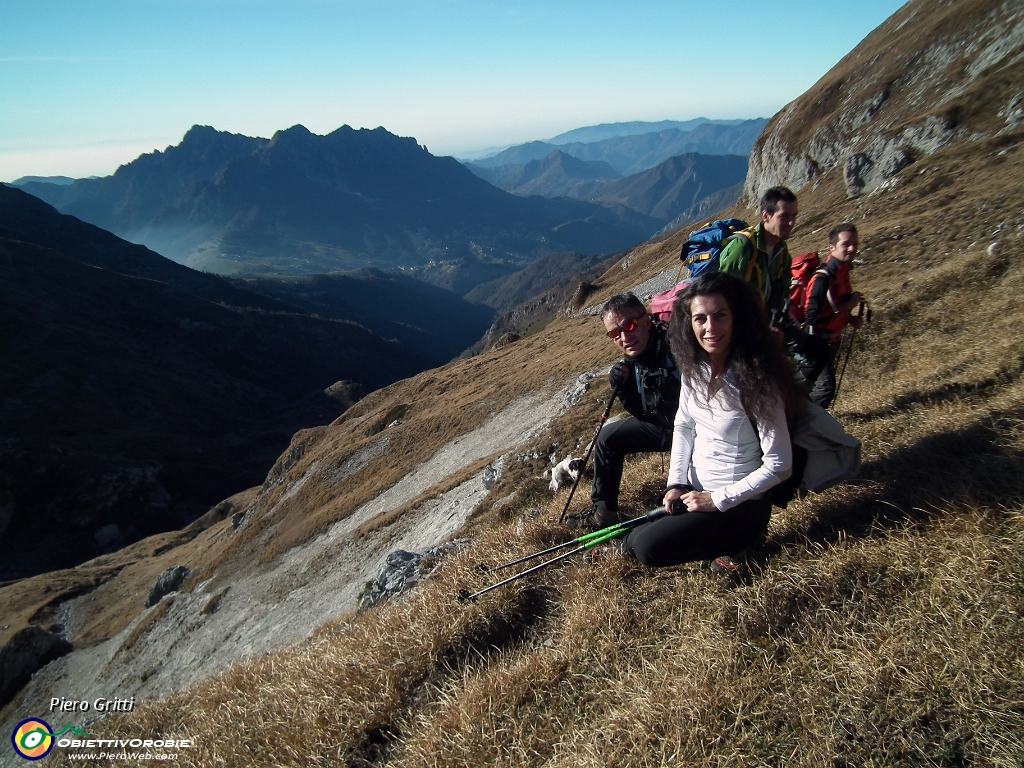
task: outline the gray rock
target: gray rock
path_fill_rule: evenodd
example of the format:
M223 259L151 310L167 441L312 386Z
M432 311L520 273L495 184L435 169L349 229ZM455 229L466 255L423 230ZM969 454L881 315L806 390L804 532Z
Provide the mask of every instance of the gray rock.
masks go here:
M457 539L428 550L422 554L400 550L396 550L388 555L376 578L366 586L359 602L358 610L362 611L386 599L398 596L435 571L448 555L465 547L470 543L470 539Z
M188 568L178 565L168 569L161 574L153 585L147 598L146 607L151 607L156 604L166 595L178 589L190 572Z
M853 197L860 193L866 184L866 179L875 164L869 156L863 153L856 153L849 157L844 166L844 177L848 196Z
M999 111L999 116L1003 117L1006 122L1008 128L1014 128L1024 120L1024 93L1018 93L1013 97L1003 109Z
M574 387L565 394L562 404L559 409L559 414L563 414L580 401L586 393L588 388L589 382L595 378L594 374L588 372L579 376Z
M504 455L486 466L483 473L483 485L487 490L491 490L500 478L504 464L505 458Z

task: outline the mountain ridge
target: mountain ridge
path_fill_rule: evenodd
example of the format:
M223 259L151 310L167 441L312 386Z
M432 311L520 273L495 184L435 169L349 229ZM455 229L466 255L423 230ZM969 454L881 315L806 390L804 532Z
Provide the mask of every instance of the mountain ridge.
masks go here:
M686 132L673 128L660 131L624 136L616 136L590 143L575 142L556 145L550 142L535 141L515 146L491 156L473 161L473 165L484 168L491 168L503 165L523 165L532 160L540 159L557 150L581 160L608 162L619 174L630 175L651 168L672 157L687 153L747 155L767 121L762 119L744 121L732 126L703 123Z
M529 161L525 166L505 165L490 169L467 165L475 173L491 183L517 195L563 196L608 204L618 204L663 222L679 218L685 212L696 208L704 198L743 183L747 172L747 158L733 155L705 155L690 153L670 158L654 167L622 178L606 161L583 161L557 149L541 159ZM719 204L718 208L732 204L739 197L738 192ZM679 220L681 226L694 218Z
M253 139L196 126L177 147L145 155L119 169L111 178L78 181L70 185L26 184L24 188L63 210L191 266L225 274L312 274L371 266L424 269L430 263L495 265L509 273L547 251L570 250L587 253L613 252L640 241L656 228L655 222L627 209L575 201L516 198L485 183L452 158L433 157L412 138L397 137L382 128L354 130L346 125L322 137L299 125L278 132L270 139Z

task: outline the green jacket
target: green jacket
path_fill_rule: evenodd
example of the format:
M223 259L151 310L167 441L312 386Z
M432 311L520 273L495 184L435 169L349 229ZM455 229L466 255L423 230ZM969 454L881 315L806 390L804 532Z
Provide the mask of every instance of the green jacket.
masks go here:
M756 248L756 258L750 240L743 236L735 236L727 242L720 255L720 271L736 273L746 278L756 289L766 310L782 310L789 295L791 259L785 241L780 241L770 254L764 241L763 222L757 224L753 231L753 244Z

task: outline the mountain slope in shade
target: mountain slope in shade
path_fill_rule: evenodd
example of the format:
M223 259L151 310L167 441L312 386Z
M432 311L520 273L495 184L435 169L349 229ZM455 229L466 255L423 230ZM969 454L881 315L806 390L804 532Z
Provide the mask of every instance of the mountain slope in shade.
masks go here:
M126 275L158 280L209 301L270 311L311 314L356 322L387 338L394 338L431 365L439 365L450 360L477 341L490 324L490 311L467 302L452 293L407 276L384 274L377 269L293 279L231 279L192 269L165 258L141 245L129 243L104 230L67 215L58 214L50 205L18 189L0 185L0 237L23 240L62 252L73 252L79 261Z
M224 304L223 299L250 293L207 275L195 276L199 292L211 285L211 300L156 278L122 274L87 262L104 260L131 268L131 256L138 257L139 271L153 271L156 256L138 245L110 243L107 255L99 233L76 248L68 218L51 210L52 227L63 250L31 243L33 230L11 231L17 201L28 200L36 225L47 231L38 201L16 190L4 190L0 203L4 228L0 242L0 474L0 579L70 565L143 536L182 526L230 494L259 482L296 429L330 422L360 395L422 370L427 364L394 341L388 341L354 323ZM171 277L184 266L170 264ZM276 300L256 296L270 306ZM87 232L96 228L78 223Z
M281 311L290 310L285 305L271 298L240 289L222 277L197 271L165 258L143 246L127 242L107 231L69 215L62 215L33 195L11 186L0 185L0 237L28 242L63 253L72 253L78 261L128 276L157 280L206 300L239 306Z
M345 126L324 137L297 125L267 140L236 136L201 127L191 129L178 146L143 156L104 179L85 180L63 187L50 184L27 184L24 188L65 212L99 225L186 264L224 274L311 274L364 267L423 267L429 263L504 263L508 272L550 251L613 252L643 239L656 227L654 222L631 211L577 201L516 198L481 181L453 159L433 157L413 139L396 137L382 128L357 131Z
M233 280L258 293L276 298L294 311L332 319L353 321L385 338L394 339L431 365L443 365L473 345L489 327L494 313L491 309L465 299L447 290L404 275L388 273L372 268L356 271L307 276L238 278Z

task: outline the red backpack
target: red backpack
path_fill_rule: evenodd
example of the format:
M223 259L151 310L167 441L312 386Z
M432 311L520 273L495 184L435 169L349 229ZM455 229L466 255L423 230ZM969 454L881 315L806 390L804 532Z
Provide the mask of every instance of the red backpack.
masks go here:
M791 272L790 301L789 316L798 324L803 324L810 283L815 273L821 270L822 265L817 252L810 252L791 259Z

